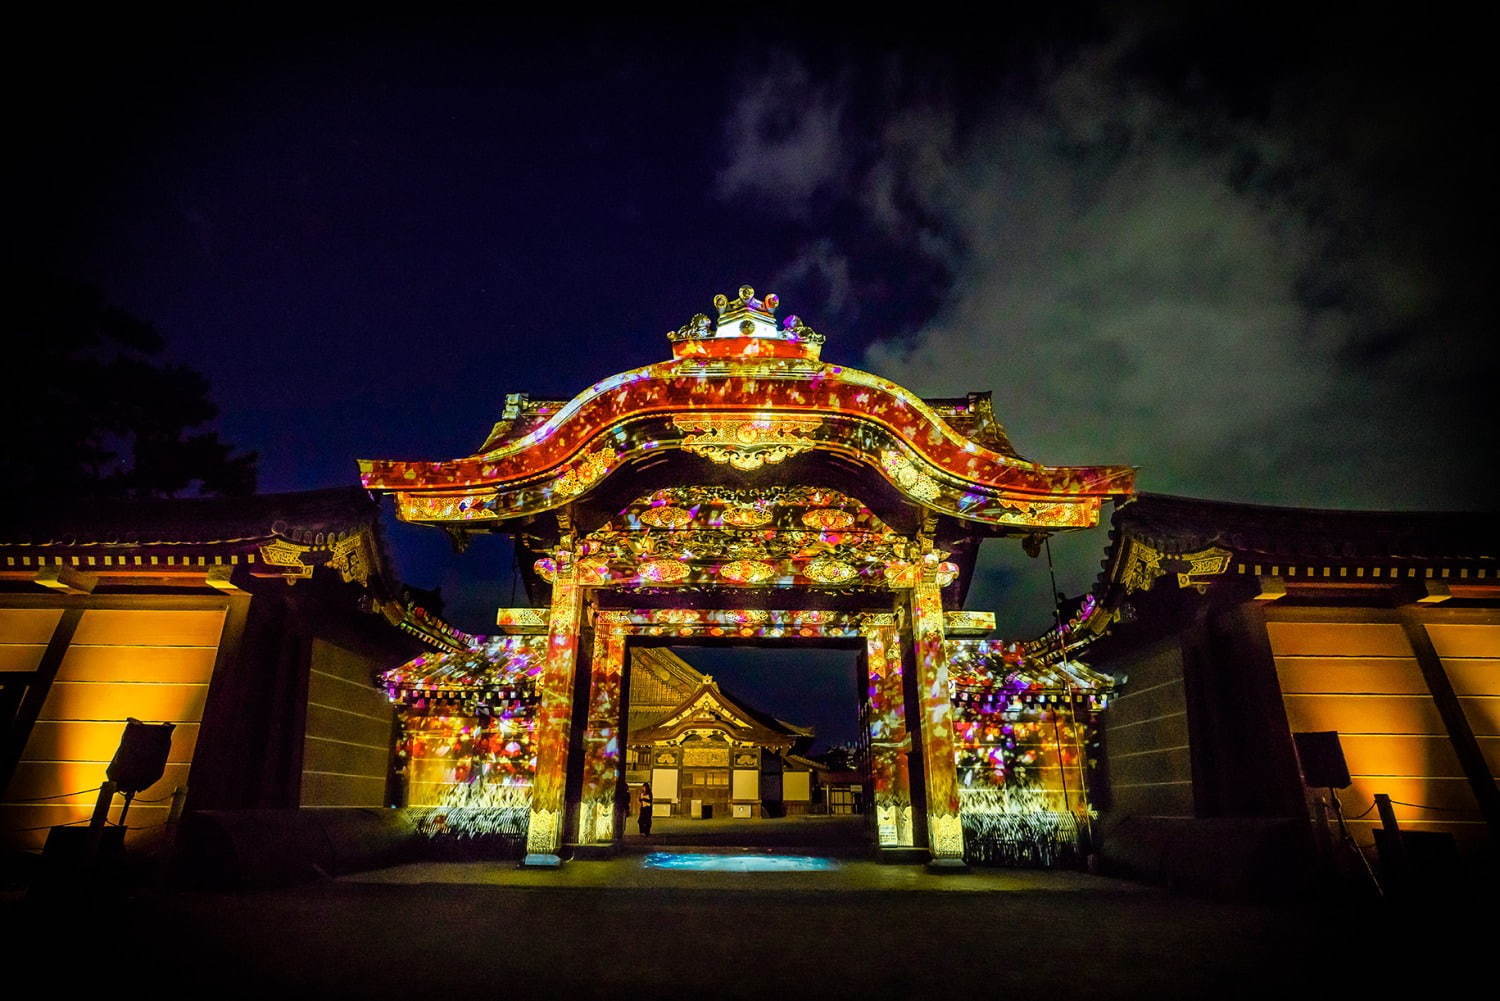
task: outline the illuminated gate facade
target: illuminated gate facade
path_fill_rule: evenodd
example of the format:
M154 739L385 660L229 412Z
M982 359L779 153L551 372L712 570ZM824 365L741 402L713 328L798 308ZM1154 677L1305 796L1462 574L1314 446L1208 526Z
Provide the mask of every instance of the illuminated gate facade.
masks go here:
M606 378L567 402L508 397L506 412L477 454L447 462L362 460L362 480L369 489L394 494L401 519L442 528L461 541L475 531L513 534L530 595L549 596L539 607L499 610L498 624L510 637L489 643L514 675L520 655L535 689L529 737L535 760L528 800L527 854L533 864L555 864L565 843L608 847L623 836L626 656L632 636L776 643L862 641L876 833L882 849L926 848L935 862L962 862L964 838L959 776L969 704L1014 709L1052 691L1055 728L1064 691L1070 721L1079 705L1095 710L1109 682L1058 655L1031 664L1026 651L981 638L993 629L993 614L960 610L978 546L986 538L1012 536L1035 542L1049 533L1096 525L1103 500L1130 494L1134 472L1128 467L1047 467L1018 457L992 412L988 393L926 402L887 380L820 359L824 338L793 316L777 323L778 298L743 287L736 298L716 297L717 322L700 313L669 335L673 360ZM406 672L406 697L424 683ZM1057 766L1067 766L1060 736Z

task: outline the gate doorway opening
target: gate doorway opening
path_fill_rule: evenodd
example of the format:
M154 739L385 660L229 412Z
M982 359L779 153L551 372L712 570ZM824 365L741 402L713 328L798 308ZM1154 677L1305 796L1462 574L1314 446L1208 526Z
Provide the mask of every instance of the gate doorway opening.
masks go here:
M690 646L633 642L627 657L628 721L623 766L631 812L624 829L624 848L645 851L671 847L846 850L854 854L867 854L874 839L868 745L865 736L859 643L756 645L697 644ZM643 796L649 783L651 802L648 823L641 823Z

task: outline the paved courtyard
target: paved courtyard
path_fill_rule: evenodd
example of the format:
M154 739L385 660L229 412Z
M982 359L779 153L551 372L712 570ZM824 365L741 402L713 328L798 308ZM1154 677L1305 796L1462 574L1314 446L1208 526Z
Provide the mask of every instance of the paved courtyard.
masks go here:
M289 889L237 894L162 894L54 908L11 901L13 972L23 964L75 976L85 973L175 996L226 998L802 998L885 998L1294 997L1312 986L1360 997L1388 996L1404 976L1426 977L1463 958L1462 943L1422 915L1371 908L1271 908L1208 902L1076 872L981 869L953 876L844 858L819 871L737 872L652 869L638 853L602 862L572 862L558 872L523 871L504 863L419 863ZM788 854L748 848L741 857Z

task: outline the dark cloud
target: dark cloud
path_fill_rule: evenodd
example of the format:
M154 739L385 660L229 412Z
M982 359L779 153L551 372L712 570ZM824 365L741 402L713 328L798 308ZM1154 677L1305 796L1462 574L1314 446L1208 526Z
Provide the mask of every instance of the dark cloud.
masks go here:
M1461 70L1434 77L1388 57L1421 40L1318 27L1280 44L1267 23L1233 38L1234 22L1154 17L1121 24L1080 45L1039 45L988 73L891 60L836 68L848 93L782 69L779 80L803 80L812 93L780 95L795 106L843 107L844 149L872 152L847 156L833 188L820 158L818 189L783 187L778 199L804 217L827 188L862 215L864 255L825 238L815 257L847 264L846 287L858 287L883 242L929 258L946 279L937 307L925 322L876 332L865 366L931 396L993 388L997 410L1025 455L1053 464L1125 462L1141 466L1141 489L1288 505L1387 508L1492 507L1487 468L1496 453L1489 301L1473 287L1488 251L1469 221L1491 198L1452 130L1472 101ZM1037 565L992 543L976 586L975 604L992 605L1019 590L1048 592ZM1072 592L1088 586L1104 542L1097 538L1058 543L1060 584ZM1315 40L1344 44L1317 52Z

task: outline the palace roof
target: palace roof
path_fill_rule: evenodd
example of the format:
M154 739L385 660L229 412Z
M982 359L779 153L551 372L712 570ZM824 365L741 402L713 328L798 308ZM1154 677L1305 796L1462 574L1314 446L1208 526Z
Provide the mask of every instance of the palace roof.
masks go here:
M10 508L0 515L0 585L47 588L72 593L144 585L236 591L327 576L362 588L372 609L377 609L394 625L432 645L453 648L466 644L467 638L424 608L433 598L402 587L394 575L379 526L379 504L361 487L342 487L321 490L236 497L89 501L28 498L25 508Z
M1370 562L1495 564L1500 555L1500 513L1402 512L1298 508L1221 502L1156 494L1141 494L1118 509L1112 521L1116 553L1124 540L1137 540L1162 550L1179 553L1216 546L1230 550L1236 559L1261 563L1312 562L1348 563Z
M395 494L402 519L454 528L515 531L504 524L571 505L623 470L660 469L663 460L698 463L679 468L675 482L714 480L750 473L774 483L781 468L798 467L780 481L809 483L825 475L858 476L911 506L990 533L1085 527L1096 523L1102 500L1130 495L1135 471L1125 466L1051 467L1020 458L995 415L989 394L925 401L887 379L821 360L822 337L794 316L776 323L777 298L744 287L737 298L717 297L718 322L700 314L669 335L674 359L604 378L568 401L534 401L514 395L477 454L445 461L360 460L362 481L371 489Z
M360 487L338 487L330 489L239 497L177 498L103 501L93 500L37 501L23 514L0 518L0 546L63 549L143 548L173 546L213 546L225 551L273 538L319 545L372 527L378 518L378 504Z
M1131 601L1168 599L1179 592L1273 601L1304 595L1328 596L1357 590L1390 592L1390 600L1430 603L1493 597L1500 592L1500 512L1400 512L1302 508L1223 502L1156 494L1140 494L1114 512L1109 546L1098 582L1067 623L1024 646L1027 654L1039 660L1069 655L1103 636L1124 615Z
M691 730L710 728L722 730L732 738L749 743L788 749L815 734L811 728L794 725L762 713L732 699L721 691L711 676L704 676L700 687L658 721L630 732L628 742L635 745L674 739Z

